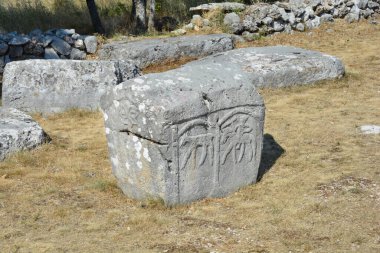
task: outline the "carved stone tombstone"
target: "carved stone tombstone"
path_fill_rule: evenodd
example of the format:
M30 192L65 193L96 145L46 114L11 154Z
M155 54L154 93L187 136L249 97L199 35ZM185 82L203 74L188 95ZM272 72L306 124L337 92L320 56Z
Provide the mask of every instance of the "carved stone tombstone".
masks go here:
M138 199L163 199L167 205L181 204L208 197L219 197L224 196L256 181L263 143L264 102L251 83L249 76L241 72L237 65L224 70L219 64L207 67L207 75L203 70L205 66L190 66L164 73L147 75L121 84L109 91L102 99L101 106L104 113L106 129L113 171L123 192L130 197Z

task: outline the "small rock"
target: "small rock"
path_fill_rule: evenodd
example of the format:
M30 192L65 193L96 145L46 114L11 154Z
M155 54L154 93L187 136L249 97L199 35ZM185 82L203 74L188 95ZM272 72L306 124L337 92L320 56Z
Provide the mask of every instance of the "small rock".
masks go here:
M70 54L70 59L77 60L85 60L86 58L87 53L86 55L86 53L78 49L74 48L73 48Z
M64 56L70 55L71 49L72 49L70 45L65 41L57 37L53 37L53 39L51 43L51 45L56 51L62 55L66 55Z
M207 26L205 27L210 26L211 23L210 23L209 19L203 19L203 26Z
M272 24L273 20L273 18L269 17L264 17L266 18L262 19L262 23L265 25L270 26Z
M178 29L171 32L171 33L177 36L178 36L186 34L187 31L184 29Z
M358 8L362 9L366 9L368 2L368 0L354 0L354 2L358 7Z
M80 39L79 39L75 41L74 46L75 48L83 50L84 49L85 49L84 41Z
M380 4L372 1L368 1L368 8L373 9L379 9Z
M11 40L10 41L8 44L11 46L20 46L24 45L30 41L30 38L29 38L25 36L17 36L15 37Z
M380 126L376 125L364 125L360 127L361 132L364 134L380 134Z
M273 28L275 32L279 32L283 31L285 27L284 26L283 24L276 21L273 23Z
M97 48L97 40L96 36L88 36L84 39L84 43L86 47L86 51L91 54L94 54L96 52Z
M258 29L257 25L252 16L246 15L244 18L242 25L243 26L243 30L251 32L255 32L259 30L259 27Z
M46 37L45 35L42 39L42 42L44 47L48 47L51 43L52 42L54 37L52 36L47 35Z
M10 58L18 58L22 56L23 52L23 47L21 46L10 46L9 49L9 54Z
M296 26L296 30L298 31L302 31L302 33L305 29L305 28L304 24L300 23L299 22Z
M194 28L194 24L193 23L189 23L189 24L183 26L183 29L188 30L193 30Z
M75 40L80 39L81 35L76 33L74 33L71 37Z
M359 16L358 14L350 13L345 16L345 20L347 23L351 23L355 22L359 20Z
M73 38L72 40L72 37L67 35L65 37L64 35L64 39L63 37L64 41L65 41L71 45L71 46L74 45L75 42Z
M60 59L60 58L56 52L53 48L45 48L44 57L44 59Z
M58 29L55 33L56 36L63 39L66 36L73 36L71 35L75 34L75 29Z
M9 46L5 43L0 42L0 56L2 56L6 54L8 50Z
M42 44L37 43L37 41L32 41L30 42L24 46L24 53L26 54L38 56L42 56L44 53L44 48Z
M240 17L236 13L232 12L225 15L224 20L223 22L225 26L229 29L229 31L236 34L241 32L242 28Z
M330 22L334 22L333 16L330 14L325 14L327 13L323 14L320 18L321 23Z
M306 27L309 29L313 29L319 27L321 23L320 21L320 17L317 16L313 19L309 19L309 20L305 22Z
M191 23L194 25L196 25L200 27L204 26L203 25L203 18L199 15L193 15L192 20L191 18Z

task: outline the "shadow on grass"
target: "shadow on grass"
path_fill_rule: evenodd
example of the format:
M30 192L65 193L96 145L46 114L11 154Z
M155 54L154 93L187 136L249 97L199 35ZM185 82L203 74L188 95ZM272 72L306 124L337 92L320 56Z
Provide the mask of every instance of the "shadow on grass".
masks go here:
M260 166L259 165L259 170L258 174L257 181L260 181L264 175L264 174L268 172L285 151L276 141L273 137L273 136L269 134L265 134L264 137L263 144L263 148Z

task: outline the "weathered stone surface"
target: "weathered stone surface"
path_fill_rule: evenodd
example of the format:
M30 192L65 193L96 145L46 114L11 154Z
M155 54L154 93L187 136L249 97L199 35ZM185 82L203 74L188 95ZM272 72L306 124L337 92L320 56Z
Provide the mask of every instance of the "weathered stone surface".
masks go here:
M86 58L86 53L78 49L74 48L73 48L70 54L70 59L77 60L85 60Z
M262 147L263 135L264 108L262 99L247 79L234 66L226 71L223 66L213 65L214 69L204 74L203 64L199 64L159 74L151 74L120 84L103 97L102 105L105 115L106 130L114 173L123 192L131 197L139 199L163 199L167 205L186 203L207 197L219 197L224 196L246 185L256 182Z
M44 53L44 59L51 60L56 59L60 59L60 58L53 48L45 48Z
M202 12L215 10L219 9L219 10L227 12L232 11L236 11L236 12L245 10L246 6L245 4L230 2L226 2L222 3L217 3L203 4L195 7L191 7L190 10L191 11L198 11Z
M0 56L2 56L6 54L8 50L9 46L5 43L0 42Z
M4 160L6 157L12 153L17 152L22 150L31 149L49 141L50 139L37 122L36 122L29 116L18 110L12 108L8 108L0 107L0 161Z
M71 48L70 44L69 44L65 41L57 37L53 37L53 39L51 43L52 48L53 48L59 53L62 55L66 55L64 56L70 55L71 51L72 48Z
M378 125L364 125L360 127L360 131L364 134L380 134L380 126Z
M268 47L239 49L211 56L187 64L178 69L158 74L149 74L121 84L111 89L103 96L101 106L104 112L106 130L113 170L124 193L131 197L139 199L160 198L170 205L190 202L197 199L223 196L245 185L255 182L262 148L262 130L264 115L263 101L257 93L254 86L280 87L298 84L306 84L321 80L340 77L344 74L344 67L337 58L319 53L291 47Z
M41 60L28 60L24 61L13 62L7 65L4 72L2 93L4 106L12 107L29 112L36 112L49 113L60 112L70 108L97 109L99 104L100 97L108 87L116 85L122 81L139 75L139 72L135 65L129 62L95 61Z
M243 27L240 21L241 21L239 15L235 14L237 13L232 12L225 15L223 22L223 23L229 30L231 32L235 34L237 34L241 31Z
M9 49L9 56L12 58L17 58L22 56L23 52L23 47L21 46L10 46Z
M41 44L34 40L32 40L32 41L26 44L23 49L24 51L23 53L36 56L41 56L43 55L45 50L42 44Z
M102 49L99 52L99 58L103 60L132 60L141 68L151 65L178 59L182 57L198 57L205 56L233 49L234 47L233 39L231 35L221 34L216 34L212 35L206 35L188 36L160 39L156 39L128 42L115 42L104 45Z
M84 40L84 42L86 49L87 52L93 54L96 52L97 48L97 40L96 36L86 36Z
M12 38L8 44L12 46L19 46L24 45L30 41L30 38L29 38L25 36L16 36Z

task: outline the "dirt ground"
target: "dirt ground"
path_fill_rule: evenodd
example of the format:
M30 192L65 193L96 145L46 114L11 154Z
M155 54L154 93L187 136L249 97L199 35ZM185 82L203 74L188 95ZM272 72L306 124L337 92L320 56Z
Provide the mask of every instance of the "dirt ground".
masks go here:
M320 51L340 57L346 65L347 75L341 80L325 82L310 86L259 90L266 102L265 146L262 167L266 172L259 183L246 187L226 198L205 200L188 205L168 209L158 202L139 202L126 198L116 185L116 181L111 172L101 113L73 111L46 118L34 116L53 139L52 143L31 151L19 153L0 163L0 252L262 252L380 252L380 135L362 135L357 128L365 124L380 124L380 25L373 25L365 21L353 25L338 21L313 31L291 35L280 35L239 46L292 45Z

